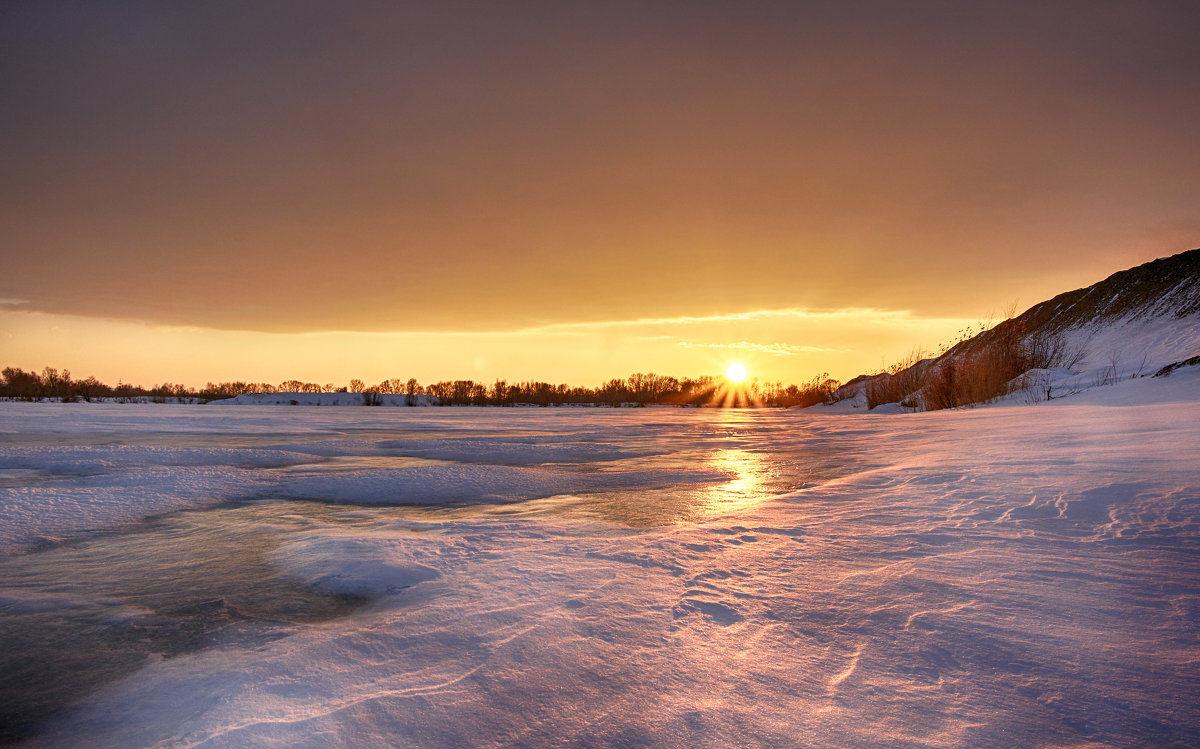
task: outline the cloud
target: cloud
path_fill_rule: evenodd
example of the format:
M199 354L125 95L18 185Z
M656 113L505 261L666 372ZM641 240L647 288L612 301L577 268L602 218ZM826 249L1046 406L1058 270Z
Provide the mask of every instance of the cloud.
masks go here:
M699 348L749 351L778 356L793 356L804 353L818 353L834 351L831 348L807 345L796 345L780 343L771 343L765 344L743 341L732 343L716 343L680 341L676 345L687 348Z
M925 323L953 320L958 318L918 317L908 310L865 307L848 307L827 309L796 308L765 309L700 316L655 317L620 320L556 323L510 331L514 333L586 331L601 328L637 328L724 323L742 323L786 320L800 322L828 322L853 321L858 324L894 325L917 321Z
M971 320L928 318L907 311L858 308L823 310L795 309L762 310L697 317L670 317L577 324L564 323L526 330L265 333L164 325L0 308L0 330L12 331L13 339L3 339L7 361L37 367L49 364L97 375L102 379L146 382L177 381L195 385L224 380L342 382L352 376L371 382L394 377L415 377L423 383L464 378L522 380L591 384L633 372L650 371L685 376L720 372L732 357L741 360L765 381L805 381L818 371L843 379L881 367L906 354L914 346L951 338Z

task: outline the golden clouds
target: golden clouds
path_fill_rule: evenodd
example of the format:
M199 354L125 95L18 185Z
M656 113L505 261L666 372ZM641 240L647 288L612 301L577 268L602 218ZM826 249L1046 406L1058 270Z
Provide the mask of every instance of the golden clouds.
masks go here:
M589 386L638 371L683 376L720 374L733 357L745 364L753 376L765 381L802 382L823 371L843 379L878 366L916 345L934 346L975 320L924 318L901 310L759 310L721 315L565 324L505 331L453 331L278 333L231 331L37 313L0 311L0 331L6 333L3 364L35 369L48 365L65 367L82 376L93 374L105 381L124 380L148 385L163 381L200 385L210 380L247 380L275 382L290 378L340 384L355 376L371 382L398 376L428 382L446 379L533 379Z

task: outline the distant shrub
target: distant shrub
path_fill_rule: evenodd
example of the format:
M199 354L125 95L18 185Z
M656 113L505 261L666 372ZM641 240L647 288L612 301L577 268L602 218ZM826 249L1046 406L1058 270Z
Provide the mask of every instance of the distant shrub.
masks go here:
M920 349L914 349L903 359L891 365L884 371L870 377L864 382L868 409L887 403L902 402L914 393L922 388L927 364Z

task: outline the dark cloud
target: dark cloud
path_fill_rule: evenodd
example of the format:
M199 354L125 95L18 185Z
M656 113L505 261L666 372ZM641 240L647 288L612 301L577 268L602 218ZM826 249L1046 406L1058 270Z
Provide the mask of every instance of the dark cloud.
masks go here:
M0 192L4 263L0 294L52 311L264 330L501 327L541 322L705 313L764 307L875 306L954 314L1023 293L1027 300L1199 242L1200 151L1193 133L1200 110L1200 13L1194 3L663 3L545 4L447 3L185 3L71 4L10 2L0 16L0 141L7 157Z

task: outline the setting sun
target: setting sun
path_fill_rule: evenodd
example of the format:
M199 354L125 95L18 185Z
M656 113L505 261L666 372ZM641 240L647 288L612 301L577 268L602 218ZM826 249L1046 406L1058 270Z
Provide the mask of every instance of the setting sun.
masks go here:
M733 383L739 383L745 380L748 375L748 371L745 365L739 362L733 362L728 365L725 372L725 376L727 380Z

